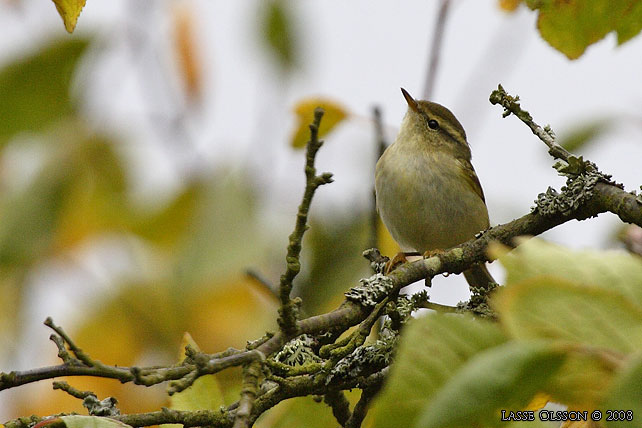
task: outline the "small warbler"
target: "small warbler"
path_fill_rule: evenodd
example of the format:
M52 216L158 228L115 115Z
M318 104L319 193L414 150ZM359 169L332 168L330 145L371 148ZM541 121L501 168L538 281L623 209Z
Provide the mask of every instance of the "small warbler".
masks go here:
M415 250L427 256L463 243L489 227L489 217L482 188L471 162L471 153L463 127L450 110L437 103L415 99L402 87L402 92L408 104L408 109L394 143L387 148L376 165L375 184L377 207L381 218L394 239L405 250ZM494 281L483 264L476 264L463 273L471 286L487 288ZM405 261L405 254L399 253L392 261L393 265L400 261Z

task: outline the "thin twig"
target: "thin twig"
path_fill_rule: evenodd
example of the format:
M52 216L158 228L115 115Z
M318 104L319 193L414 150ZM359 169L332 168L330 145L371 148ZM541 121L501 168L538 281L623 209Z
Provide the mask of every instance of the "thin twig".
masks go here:
M535 123L530 113L521 108L518 95L514 97L508 94L501 85L498 85L498 89L493 91L489 98L492 105L499 104L504 108L504 118L512 113L528 126L535 135L548 146L549 152L554 158L568 161L572 154L565 149L556 142L556 137L549 126L543 127Z
M373 110L374 128L375 134L375 144L376 156L374 160L375 166L387 147L383 126L382 114L379 107L374 107ZM373 187L372 194L371 228L371 240L369 247L372 248L376 248L378 241L378 231L379 217L376 206L376 192ZM373 165L373 170L375 169Z
M258 284L262 286L273 295L278 298L279 296L279 289L257 270L252 268L248 268L244 271L247 276Z
M441 50L443 37L450 7L451 0L441 0L435 22L433 34L432 43L430 47L428 67L427 68L423 95L423 99L431 99L435 83L441 55Z
M281 302L278 322L281 330L288 336L292 335L296 332L297 310L297 302L290 297L293 285L293 281L301 269L300 256L303 236L308 227L307 222L309 209L315 192L318 187L332 182L332 174L324 173L318 176L316 175L315 160L316 154L324 142L318 138L318 131L324 112L320 107L314 110L314 119L310 127L310 139L307 144L305 169L306 185L302 200L299 206L294 230L289 237L286 260L286 271L280 278L279 295Z
M75 398L81 399L82 400L89 396L97 397L95 393L91 391L82 391L75 388L64 381L54 381L53 384L53 390L61 390L65 392Z
M250 417L255 400L258 394L258 379L261 373L261 364L258 360L248 364L243 369L243 384L241 396L238 407L236 411L233 428L246 428L250 426Z
M455 307L449 306L436 303L432 302L423 302L419 307L427 309L431 309L441 313L455 313L459 310Z

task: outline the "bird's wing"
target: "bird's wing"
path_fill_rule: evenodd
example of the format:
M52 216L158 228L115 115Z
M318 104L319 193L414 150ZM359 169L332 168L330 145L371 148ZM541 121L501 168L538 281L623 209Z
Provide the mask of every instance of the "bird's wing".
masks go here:
M473 191L485 202L485 197L479 180L470 161L466 159L459 158L457 160L464 174L466 181L470 186Z

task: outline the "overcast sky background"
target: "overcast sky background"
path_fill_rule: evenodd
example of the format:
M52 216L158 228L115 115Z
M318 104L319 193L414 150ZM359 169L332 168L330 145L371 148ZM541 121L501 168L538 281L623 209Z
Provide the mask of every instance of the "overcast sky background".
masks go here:
M252 168L263 193L267 225L287 237L303 185L302 152L291 150L287 143L294 126L293 105L302 98L317 95L327 96L346 106L355 116L329 135L318 157L318 169L334 172L336 183L320 189L312 211L320 218L331 218L355 207L370 204L374 159L373 128L368 119L375 104L382 109L388 138L391 143L407 106L398 88L402 86L418 98L423 91L429 51L438 1L434 0L395 1L292 1L301 56L301 67L285 78L265 50L258 29L259 1L186 1L194 7L195 27L204 67L205 92L200 112L186 124L195 144L187 148L173 140L171 129L150 129L148 110L151 96L160 116L172 111L181 91L171 47L171 1L138 0L88 1L78 23L75 35L98 34L108 50L90 64L82 78L83 107L96 126L120 130L132 144L127 148L138 160L131 172L140 180L136 198L162 201L169 189L179 189L182 177L191 171L232 164L237 169ZM549 124L561 136L583 122L607 116L619 116L618 125L581 153L632 191L642 184L642 40L640 36L618 48L613 34L589 48L583 57L571 62L541 39L535 28L537 15L523 7L513 14L502 13L493 0L455 0L447 23L433 100L451 108L466 129L475 167L482 184L493 224L504 223L528 212L536 196L550 185L559 189L564 181L556 175L544 145L516 118L501 118L502 109L487 102L490 93L500 82L510 94L519 94L523 105L541 125ZM68 37L52 2L24 1L15 6L0 2L0 61L5 61L50 37ZM610 239L620 222L612 214L588 221L571 222L545 234L547 239L577 248L600 248L614 246ZM430 293L435 301L451 304L467 298L467 288L460 278L439 278ZM57 314L35 305L34 326L51 314L64 325L64 309ZM55 299L61 288L53 287L33 301ZM171 79L170 91L157 91L167 79ZM495 263L490 268L501 278L501 268Z

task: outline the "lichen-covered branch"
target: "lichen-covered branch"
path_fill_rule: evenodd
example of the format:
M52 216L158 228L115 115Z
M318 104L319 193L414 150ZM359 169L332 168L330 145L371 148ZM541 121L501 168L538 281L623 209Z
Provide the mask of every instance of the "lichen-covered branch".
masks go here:
M519 96L512 96L508 94L500 84L497 89L492 92L489 98L492 105L499 104L504 108L504 117L508 116L512 113L526 124L536 136L546 144L549 148L549 153L555 158L567 161L571 154L558 144L557 144L555 135L552 131L549 126L543 128L535 123L529 112L522 109L520 105L520 100Z
M324 173L318 176L316 174L315 162L316 154L324 142L318 138L318 131L323 114L322 108L316 108L314 114L314 119L310 127L310 139L307 144L305 169L306 183L304 194L298 209L294 230L289 237L286 260L286 270L280 280L279 295L281 302L278 321L281 331L290 336L296 334L297 306L297 301L290 298L294 279L301 269L300 256L303 236L308 227L307 222L309 209L315 192L318 187L332 182L332 174Z

